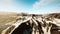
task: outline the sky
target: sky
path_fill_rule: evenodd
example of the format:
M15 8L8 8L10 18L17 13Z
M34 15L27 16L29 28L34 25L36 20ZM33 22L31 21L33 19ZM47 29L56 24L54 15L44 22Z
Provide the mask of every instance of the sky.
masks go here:
M60 0L0 0L0 12L12 12L21 13L21 12L25 13L38 14L53 13L56 12L54 13L58 12L59 14L60 10Z

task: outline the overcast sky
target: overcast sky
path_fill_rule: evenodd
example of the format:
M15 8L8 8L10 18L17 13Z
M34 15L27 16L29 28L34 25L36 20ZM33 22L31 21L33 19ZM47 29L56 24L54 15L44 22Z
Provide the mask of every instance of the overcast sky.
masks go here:
M42 14L46 13L59 12L60 12L60 0L0 0L0 12L13 12L22 13L20 12L29 13L37 13L35 14L42 13Z

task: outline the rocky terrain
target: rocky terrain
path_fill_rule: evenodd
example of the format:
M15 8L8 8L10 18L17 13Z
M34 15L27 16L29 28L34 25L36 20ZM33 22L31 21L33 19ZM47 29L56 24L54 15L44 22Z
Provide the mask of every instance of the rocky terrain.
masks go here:
M19 13L19 14L18 13L0 13L0 34L1 34L2 31L14 23L15 23L18 18L22 20L26 20L22 18L22 19L21 18L20 16L25 17L27 16L28 17L32 16L33 14L26 14L26 13L25 14L24 13ZM52 18L53 20L55 17L56 19L60 19L60 13L51 13L51 14L46 14L46 15L43 15L43 14L35 14L35 16L37 18L41 17L41 16L47 17L47 18ZM60 25L59 23L56 24ZM27 19L27 18L26 18Z

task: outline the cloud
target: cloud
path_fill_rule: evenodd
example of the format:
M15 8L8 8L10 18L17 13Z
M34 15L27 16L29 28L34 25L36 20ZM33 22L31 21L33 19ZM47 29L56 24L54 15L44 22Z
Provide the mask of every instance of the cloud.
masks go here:
M17 12L18 13L26 11L26 10L21 7L22 6L17 6L17 3L13 2L16 0L0 0L0 12Z
M11 0L1 0L4 1L13 1Z
M34 5L33 3L33 7L30 12L31 13L36 13L34 14L38 13L40 14L51 13L60 12L60 3L58 3L60 0L39 0L37 3L36 1ZM50 5L51 5L51 6L50 7Z
M10 2L14 0L12 0L0 0L1 1Z
M0 0L0 13L1 11L4 12L16 12L18 8L17 6L16 8L16 4L15 6L13 2L15 0Z
M54 0L39 0L39 2L35 2L35 4L33 4L33 9L37 9L42 6L45 6L50 3L56 1Z

